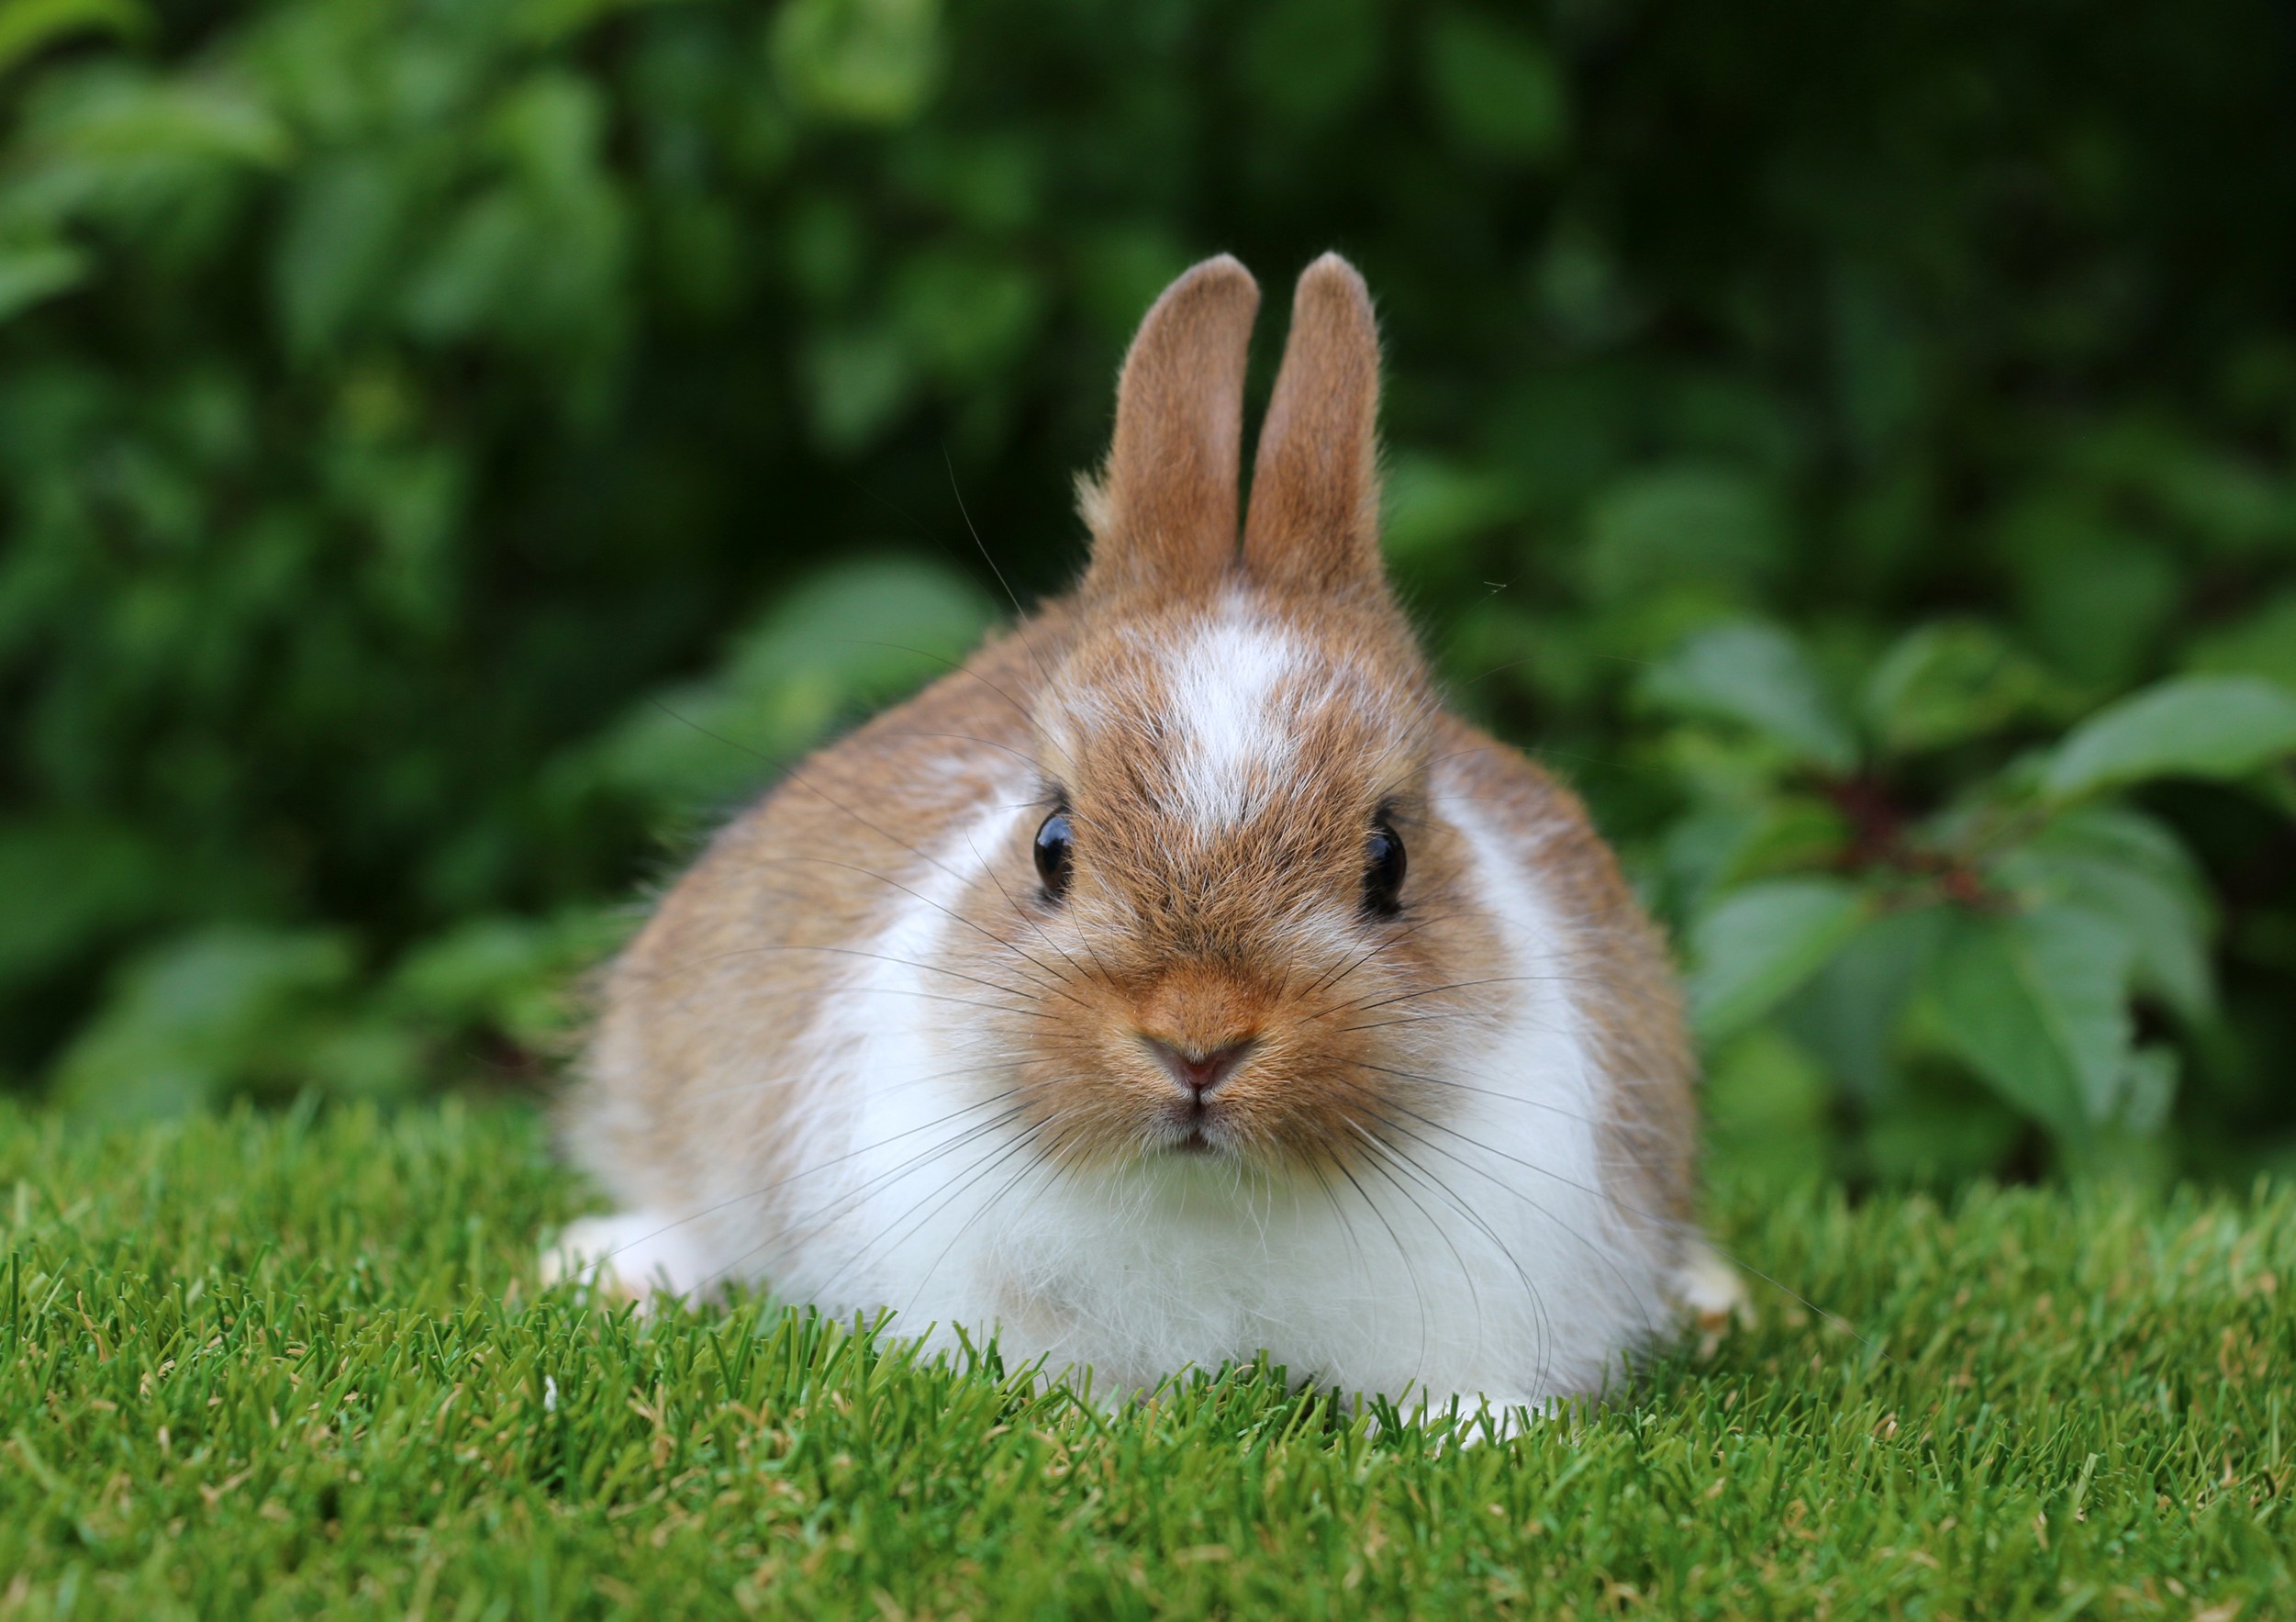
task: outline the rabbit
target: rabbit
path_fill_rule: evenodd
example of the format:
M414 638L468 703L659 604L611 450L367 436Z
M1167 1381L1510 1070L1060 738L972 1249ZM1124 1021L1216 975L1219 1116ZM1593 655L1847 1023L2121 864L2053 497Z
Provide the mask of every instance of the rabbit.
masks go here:
M813 755L719 833L605 975L596 1026L563 1118L572 1152L623 1208L569 1228L547 1265L614 1294L704 1297L733 1280L841 1317L879 1313L931 1346L996 1336L1001 1353L1116 1397L1262 1354L1303 1384L1497 1417L1501 1429L1605 1386L1629 1355L1690 1311L1712 1321L1736 1305L1737 1281L1694 1225L1693 1062L1666 955L1577 799L1522 756L1446 711L1378 555L1378 337L1364 279L1331 253L1302 273L1238 536L1242 403L1257 285L1227 255L1187 270L1148 311L1121 366L1111 453L1077 487L1092 546L1083 579L918 696Z

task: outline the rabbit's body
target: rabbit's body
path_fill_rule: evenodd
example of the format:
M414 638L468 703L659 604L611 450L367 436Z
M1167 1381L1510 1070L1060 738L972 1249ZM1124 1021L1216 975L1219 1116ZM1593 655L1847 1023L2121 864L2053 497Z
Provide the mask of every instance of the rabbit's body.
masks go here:
M815 756L722 833L614 968L570 1127L576 1151L628 1213L571 1232L564 1245L626 1281L694 1294L738 1278L843 1316L891 1307L912 1332L996 1334L1008 1359L1090 1370L1104 1392L1265 1352L1298 1376L1357 1391L1516 1405L1594 1389L1695 1290L1689 1063L1665 956L1575 799L1519 755L1440 710L1369 548L1368 309L1351 271L1329 259L1309 272L1263 447L1242 559L1234 556L1234 407L1253 294L1232 261L1199 266L1152 314L1128 364L1108 483L1087 495L1097 550L1087 583L915 699Z

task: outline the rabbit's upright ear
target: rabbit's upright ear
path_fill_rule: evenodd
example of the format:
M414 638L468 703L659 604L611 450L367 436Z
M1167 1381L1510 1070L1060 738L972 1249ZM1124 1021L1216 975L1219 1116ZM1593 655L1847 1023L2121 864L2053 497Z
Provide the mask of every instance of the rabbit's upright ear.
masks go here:
M1082 510L1093 535L1092 561L1086 580L1087 595L1171 595L1208 589L1232 567L1236 551L1243 390L1249 338L1259 298L1255 282L1236 259L1224 254L1198 263L1174 282L1151 308L1129 350L1120 375L1113 446L1101 478L1079 480Z
M1380 589L1376 432L1379 383L1377 334L1370 297L1361 275L1337 253L1326 253L1309 266L1298 279L1285 352L1259 441L1243 544L1245 571L1266 585L1320 594Z

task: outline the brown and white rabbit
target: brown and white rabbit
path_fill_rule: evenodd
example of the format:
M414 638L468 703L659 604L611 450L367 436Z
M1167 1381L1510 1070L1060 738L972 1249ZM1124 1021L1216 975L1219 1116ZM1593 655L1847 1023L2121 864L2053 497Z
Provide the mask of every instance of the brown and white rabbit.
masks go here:
M1298 1377L1343 1390L1511 1414L1597 1388L1683 1305L1727 1311L1735 1284L1693 1228L1692 1063L1666 956L1576 799L1520 755L1443 710L1376 549L1377 333L1361 276L1329 254L1304 272L1237 542L1242 397L1257 286L1232 257L1196 265L1150 309L1123 365L1109 461L1082 494L1093 550L1084 582L920 695L813 756L721 833L613 968L569 1124L573 1148L626 1213L574 1225L551 1259L616 1289L699 1295L737 1278L842 1316L885 1309L929 1340L996 1334L1008 1359L1091 1373L1104 1393L1265 1352Z

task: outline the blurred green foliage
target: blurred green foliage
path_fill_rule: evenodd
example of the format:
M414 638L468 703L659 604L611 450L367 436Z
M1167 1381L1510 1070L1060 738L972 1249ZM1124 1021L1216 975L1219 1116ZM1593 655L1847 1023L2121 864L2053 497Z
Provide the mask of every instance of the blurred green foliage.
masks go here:
M564 1041L568 984L632 916L623 900L793 752L959 655L1002 602L967 528L1025 592L1058 589L1077 563L1067 475L1100 453L1123 339L1164 279L1205 252L1232 249L1276 289L1316 251L1346 250L1380 294L1390 357L1390 556L1459 699L1577 782L1690 952L1721 1146L1745 1164L1898 1181L2097 1164L2235 1171L2296 1153L2296 794L2289 770L2296 630L2296 24L2266 0L2209 7L1740 5L1201 0L0 0L0 1074L99 1113L159 1113L239 1092L387 1095L539 1068Z

